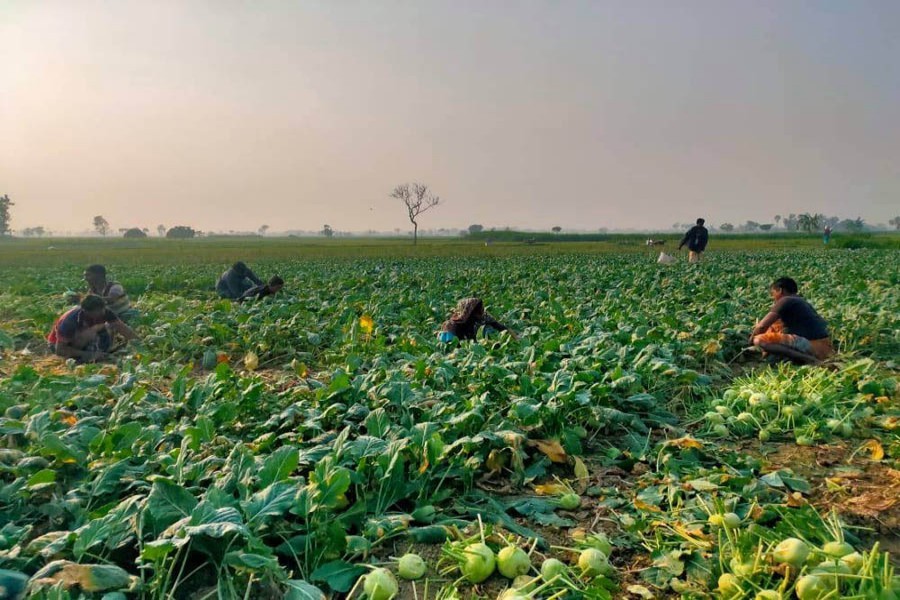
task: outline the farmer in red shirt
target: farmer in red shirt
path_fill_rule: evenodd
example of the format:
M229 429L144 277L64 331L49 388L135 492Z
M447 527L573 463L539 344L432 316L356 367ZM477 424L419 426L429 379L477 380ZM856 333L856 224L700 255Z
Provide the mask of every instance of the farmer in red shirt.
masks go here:
M127 340L138 339L134 331L119 319L114 312L108 309L103 299L95 295L87 295L79 306L70 310L57 319L47 338L55 354L65 358L74 358L82 362L93 362L107 358L112 344L111 330L121 335Z

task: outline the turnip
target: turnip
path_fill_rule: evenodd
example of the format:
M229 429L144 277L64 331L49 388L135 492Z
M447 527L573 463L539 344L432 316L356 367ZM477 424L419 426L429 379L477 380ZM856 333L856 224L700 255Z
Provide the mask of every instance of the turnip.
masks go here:
M821 578L816 575L804 575L797 580L795 591L799 600L818 600L829 594L829 587Z
M548 558L541 564L541 576L546 581L551 581L556 578L563 576L567 568L565 564L559 560L554 558Z
M412 553L407 553L398 560L398 574L402 579L411 580L417 580L423 576L427 567L425 562L419 555Z
M723 416L717 412L710 411L710 412L705 413L704 418L706 421L714 425L719 425L724 424L725 421Z
M397 581L391 572L384 568L376 568L365 576L363 584L365 593L369 600L389 600L393 598L399 593L399 587Z
M778 591L774 590L762 590L755 595L755 600L782 600L782 595Z
M778 544L773 551L773 556L776 561L783 564L788 564L797 568L806 561L810 551L808 545L802 540L795 538L787 538Z
M752 406L759 407L763 407L768 406L770 402L768 397L763 393L758 392L751 394L747 402Z
M742 412L737 415L737 420L743 423L752 424L754 420L754 418L752 414L748 412Z
M472 583L479 583L485 580L494 572L496 564L493 551L484 543L476 543L464 548L463 553L465 558L460 567L460 570L465 578Z
M747 562L743 562L739 559L735 557L730 562L731 571L736 575L743 578L752 576L755 571L755 564L751 561Z
M822 547L822 551L828 556L836 558L841 558L854 552L854 547L845 542L837 541L832 541L827 543Z
M590 577L595 577L610 573L612 568L608 563L607 556L602 552L594 548L587 548L581 552L578 561L578 566L584 575Z
M852 570L848 565L838 560L826 560L815 567L812 571L813 574L825 574L833 576L836 575L842 576L843 575L852 575Z
M840 558L840 561L848 567L853 573L857 573L861 570L865 563L865 558L859 552L854 552Z
M728 573L723 573L718 579L718 591L727 597L728 596L734 595L742 590L739 579L735 575Z
M713 426L713 432L716 436L720 437L724 437L729 435L729 431L727 427L723 424Z
M740 518L737 514L732 512L729 512L722 515L724 527L728 529L734 529L740 526L741 522Z
M509 579L513 579L519 576L524 575L531 569L531 563L527 554L520 548L516 546L508 546L501 549L498 553L496 559L497 568L503 576Z
M560 496L558 500L558 503L561 508L565 510L573 510L579 507L581 503L581 499L579 495L574 493L566 493Z

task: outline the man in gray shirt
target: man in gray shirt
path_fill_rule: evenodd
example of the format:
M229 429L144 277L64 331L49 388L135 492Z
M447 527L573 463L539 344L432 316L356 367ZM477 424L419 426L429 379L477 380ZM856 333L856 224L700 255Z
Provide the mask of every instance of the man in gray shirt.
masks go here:
M219 279L216 286L216 290L220 297L235 300L240 299L245 292L255 285L262 285L262 282L244 262L236 262L232 267L224 272Z

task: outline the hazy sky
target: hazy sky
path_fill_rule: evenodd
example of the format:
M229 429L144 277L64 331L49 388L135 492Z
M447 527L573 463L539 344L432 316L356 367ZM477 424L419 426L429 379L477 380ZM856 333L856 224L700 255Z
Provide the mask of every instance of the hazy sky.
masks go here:
M811 211L885 222L900 210L900 1L685 0L543 1L489 0L322 2L0 0L0 190L15 201L13 228L40 225L57 230L88 230L92 216L101 213L116 227L187 224L203 230L255 229L264 222L276 229L392 230L409 226L401 206L387 195L396 183L419 180L429 183L447 203L422 217L422 228L485 226L593 228L664 227L703 215L712 223L772 220L772 215Z

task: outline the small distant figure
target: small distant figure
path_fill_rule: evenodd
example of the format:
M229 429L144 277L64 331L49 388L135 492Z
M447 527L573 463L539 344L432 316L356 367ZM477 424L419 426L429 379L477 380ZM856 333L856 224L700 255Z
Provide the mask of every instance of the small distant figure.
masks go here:
M664 240L653 240L652 238L648 238L646 242L646 245L650 247L656 246L665 245L666 241Z
M66 358L73 358L80 362L96 362L108 358L112 345L111 331L119 334L128 341L134 340L138 337L131 328L118 318L114 312L108 308L102 297L88 294L81 302L79 306L71 309L57 319L47 337L52 350L56 355Z
M784 357L803 364L815 364L831 356L834 352L826 322L804 298L798 296L798 285L792 278L781 277L770 286L770 295L775 302L763 319L756 324L750 336L750 343L767 353L780 357Z
M702 254L704 252L708 242L708 231L704 226L705 220L702 218L698 218L695 225L685 234L678 247L679 251L687 244L689 251L689 263L695 263L699 262Z
M107 279L107 272L104 265L95 264L87 266L82 276L88 287L88 294L101 297L112 312L121 320L128 322L138 316L138 311L131 306L129 297L121 284ZM82 295L74 294L69 297L70 303L77 304L82 301Z
M483 302L480 298L472 297L460 300L449 319L443 323L438 337L441 342L451 342L455 340L476 340L479 328L483 328L483 335L489 335L495 332L508 331L511 337L518 339L516 333L495 319L485 311Z
M238 301L243 302L247 300L259 299L276 294L283 288L284 282L282 278L276 275L270 278L266 284L254 286L242 294Z
M832 231L831 227L827 225L826 225L823 231L823 241L826 246L829 243Z
M244 262L236 262L232 267L224 272L219 279L216 286L216 290L220 297L225 299L238 300L250 289L255 285L260 287L263 283Z

